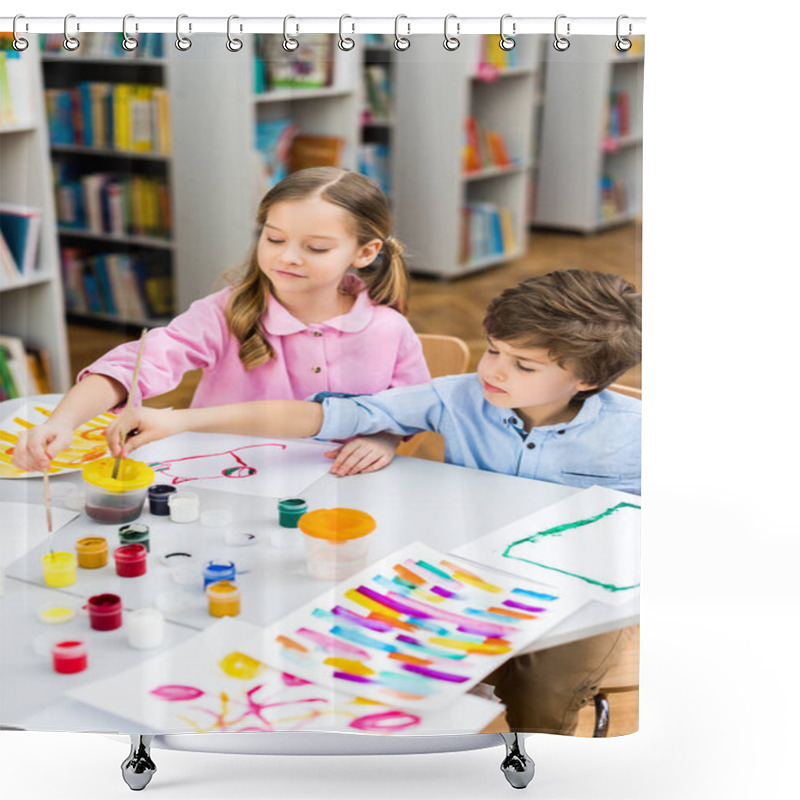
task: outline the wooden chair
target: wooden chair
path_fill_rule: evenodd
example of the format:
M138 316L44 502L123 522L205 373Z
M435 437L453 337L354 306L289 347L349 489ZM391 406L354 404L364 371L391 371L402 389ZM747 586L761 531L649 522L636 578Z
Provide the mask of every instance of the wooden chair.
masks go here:
M463 340L453 336L430 334L420 334L419 336L427 364L432 378L455 374L462 374L466 371L470 354L469 348ZM443 460L440 452L443 452L440 435L430 432L424 432L401 444L397 449L397 454L409 456L419 455L437 460Z

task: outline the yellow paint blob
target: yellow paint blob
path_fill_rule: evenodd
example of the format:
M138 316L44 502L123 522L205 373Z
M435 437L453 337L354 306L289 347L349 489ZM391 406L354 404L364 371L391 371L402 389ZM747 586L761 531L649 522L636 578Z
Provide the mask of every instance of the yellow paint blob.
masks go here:
M59 624L67 622L71 620L75 617L75 612L72 608L64 607L52 607L43 609L39 613L39 620L47 624Z
M327 658L324 663L349 674L365 676L375 674L375 671L358 661L350 659L335 657Z
M235 651L225 656L219 663L220 668L228 675L232 677L247 680L253 679L267 667L256 659L237 651Z

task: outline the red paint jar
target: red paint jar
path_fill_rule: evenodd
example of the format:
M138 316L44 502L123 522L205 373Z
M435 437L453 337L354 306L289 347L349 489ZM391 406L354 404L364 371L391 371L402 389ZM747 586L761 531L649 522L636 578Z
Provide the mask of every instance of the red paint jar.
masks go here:
M107 593L89 597L87 604L91 628L100 631L114 630L122 626L122 600L117 594Z
M147 566L147 552L146 547L142 544L122 545L114 550L114 556L117 575L121 577L137 577L145 574Z
M71 674L80 672L86 669L88 665L88 651L84 642L78 641L63 641L53 644L51 651L53 662L53 669L57 672L63 674Z

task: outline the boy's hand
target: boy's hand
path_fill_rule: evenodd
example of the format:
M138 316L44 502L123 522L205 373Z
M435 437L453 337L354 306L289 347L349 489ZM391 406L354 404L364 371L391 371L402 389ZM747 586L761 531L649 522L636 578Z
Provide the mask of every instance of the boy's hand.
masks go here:
M179 422L179 412L173 410L139 407L126 410L106 428L106 437L111 455L128 457L132 451L150 442L158 440L182 431Z
M340 476L351 475L376 471L388 465L394 459L396 447L403 438L393 434L381 433L364 437L358 437L348 442L338 449L324 453L326 457L334 459L330 472Z
M73 440L73 430L70 426L53 420L49 420L30 429L21 431L15 445L11 464L20 470L44 472L49 469L50 461L60 452L70 446Z

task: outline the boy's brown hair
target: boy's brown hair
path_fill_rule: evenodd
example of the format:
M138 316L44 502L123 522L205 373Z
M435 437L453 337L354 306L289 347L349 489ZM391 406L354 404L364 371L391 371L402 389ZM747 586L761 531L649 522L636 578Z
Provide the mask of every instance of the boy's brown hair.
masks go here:
M547 350L550 358L563 367L569 368L581 381L597 384L596 388L577 393L573 400L579 401L604 389L641 360L641 294L629 283L617 275L578 269L567 269L529 278L504 291L490 302L483 323L488 337L520 347L533 347Z

